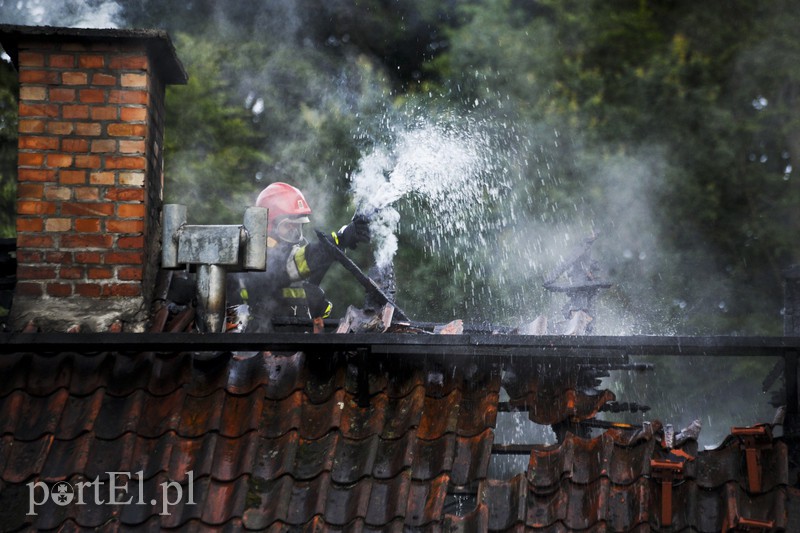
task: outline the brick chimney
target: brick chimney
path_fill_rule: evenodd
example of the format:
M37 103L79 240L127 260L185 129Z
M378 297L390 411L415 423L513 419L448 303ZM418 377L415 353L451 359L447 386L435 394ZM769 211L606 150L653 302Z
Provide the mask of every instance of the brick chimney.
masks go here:
M119 321L127 331L141 331L147 318L158 266L163 177L164 86L186 83L187 77L167 34L161 31L57 28L0 25L0 42L19 72L19 116L17 218L17 284L11 311L11 327L17 331L32 320L43 330L62 330L79 323L84 331L102 331Z

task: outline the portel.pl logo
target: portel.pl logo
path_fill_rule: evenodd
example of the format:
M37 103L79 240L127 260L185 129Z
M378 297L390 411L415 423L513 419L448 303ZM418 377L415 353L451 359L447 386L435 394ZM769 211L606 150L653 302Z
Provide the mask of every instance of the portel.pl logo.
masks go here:
M65 481L58 482L50 486L41 481L27 483L29 494L29 503L28 516L36 516L38 507L51 500L58 506L79 505L143 505L160 506L160 516L170 515L169 508L184 501L184 487L176 481L166 481L160 484L159 496L146 501L144 493L144 471L134 473L126 472L107 472L108 480L101 482L99 476L92 481L81 481L72 485ZM186 505L195 505L194 496L194 471L188 471L187 476ZM135 494L129 492L127 482L131 480L138 480L138 489Z

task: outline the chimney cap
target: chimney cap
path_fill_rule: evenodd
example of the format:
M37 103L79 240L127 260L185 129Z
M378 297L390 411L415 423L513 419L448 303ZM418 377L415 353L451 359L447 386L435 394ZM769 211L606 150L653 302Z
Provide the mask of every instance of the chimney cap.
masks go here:
M188 75L178 57L171 39L166 31L154 29L76 28L45 26L29 26L0 24L0 43L11 58L13 65L18 69L18 51L19 43L33 38L40 41L55 41L104 42L112 41L144 44L152 55L156 67L164 82L168 84L185 84L188 79Z

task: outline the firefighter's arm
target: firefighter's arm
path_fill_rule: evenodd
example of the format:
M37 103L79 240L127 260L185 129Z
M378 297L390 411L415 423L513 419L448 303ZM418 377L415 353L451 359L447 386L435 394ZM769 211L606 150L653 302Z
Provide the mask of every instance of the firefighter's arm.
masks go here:
M286 270L292 282L304 280L310 281L314 283L319 283L333 262L333 259L321 243L317 242L295 247L289 255L286 265Z

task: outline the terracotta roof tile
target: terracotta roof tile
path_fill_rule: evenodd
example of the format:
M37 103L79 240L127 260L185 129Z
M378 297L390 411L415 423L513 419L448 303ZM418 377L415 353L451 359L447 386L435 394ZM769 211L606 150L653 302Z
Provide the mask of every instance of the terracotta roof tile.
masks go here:
M544 531L644 531L660 525L662 484L650 461L681 459L650 435L633 441L612 430L590 440L568 435L560 445L533 447L527 471L507 481L487 479L502 383L514 403L535 408L535 416L560 421L588 416L611 396L581 388L595 376L560 366L536 368L538 372L554 371L555 381L511 370L501 383L499 370L470 364L448 369L439 363L367 360L366 366L344 354L269 354L222 356L202 362L186 354L99 354L16 354L0 359L0 529L124 530L231 531L246 529L313 531L512 531L538 528ZM698 453L692 440L680 449L693 459L682 459L681 480L672 485L674 528L715 530L746 517L755 520L779 517L776 527L787 527L788 461L785 444L771 438L754 454L761 469L755 493L747 466L745 437L732 436L717 450ZM41 505L37 517L26 516L29 481L81 483L98 479L107 494L109 472L131 472L126 493L138 499L141 482L142 505ZM161 497L170 482L177 482L186 495L191 484L195 505L183 499L162 516ZM478 491L457 515L449 515L455 495Z

